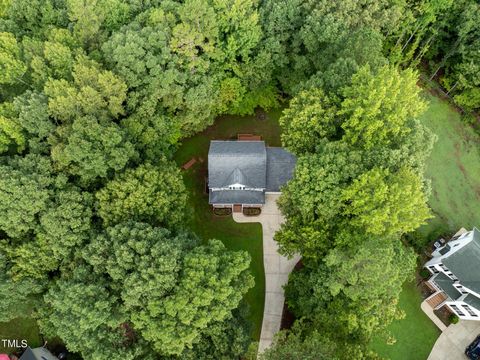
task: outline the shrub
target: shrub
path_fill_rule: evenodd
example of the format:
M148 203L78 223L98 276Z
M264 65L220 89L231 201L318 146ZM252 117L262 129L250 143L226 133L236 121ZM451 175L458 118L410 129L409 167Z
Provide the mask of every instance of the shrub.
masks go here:
M429 278L431 274L430 273L426 268L422 268L419 272L420 276L424 279L428 279Z
M226 216L231 215L232 211L232 209L230 208L214 208L213 211L214 214L218 216Z
M243 214L246 216L257 216L261 213L261 209L259 208L243 208Z
M455 314L451 314L449 318L449 319L452 325L453 324L457 324L459 321L459 317Z

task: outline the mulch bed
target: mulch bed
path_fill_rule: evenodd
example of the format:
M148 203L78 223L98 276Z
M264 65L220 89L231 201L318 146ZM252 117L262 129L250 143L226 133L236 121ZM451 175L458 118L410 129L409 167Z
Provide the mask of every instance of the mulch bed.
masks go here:
M227 216L231 215L232 211L232 209L230 208L213 208L213 213L217 216Z
M261 211L261 209L259 208L243 208L243 214L246 216L256 216L260 215Z
M450 317L452 314L448 308L447 306L442 306L441 308L433 311L436 316L447 326L448 326L451 324Z

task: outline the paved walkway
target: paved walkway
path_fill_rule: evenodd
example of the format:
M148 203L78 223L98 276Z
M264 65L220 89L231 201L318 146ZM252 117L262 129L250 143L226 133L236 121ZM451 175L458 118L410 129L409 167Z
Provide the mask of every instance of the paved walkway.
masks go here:
M432 321L442 332L446 330L447 326L434 314L433 309L427 302L425 299L421 304L421 308L424 312Z
M466 356L463 354L466 348L480 333L480 321L470 321L462 320L456 324L452 324L445 329L435 343L433 348L427 360L466 360Z
M266 285L264 312L259 347L259 353L263 352L272 342L273 337L280 329L284 300L284 293L283 286L287 283L289 274L301 257L297 256L290 260L278 253L278 244L274 241L273 237L275 233L280 227L284 219L276 204L279 195L270 195L266 194L265 203L259 216L249 217L245 216L241 213L233 213L233 219L237 222L258 222L262 224L263 236L263 249L264 265Z

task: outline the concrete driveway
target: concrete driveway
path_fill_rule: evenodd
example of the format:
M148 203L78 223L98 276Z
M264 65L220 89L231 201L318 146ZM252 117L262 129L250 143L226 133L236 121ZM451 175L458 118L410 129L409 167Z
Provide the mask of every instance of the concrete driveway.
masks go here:
M433 348L427 360L466 360L467 358L464 354L465 349L480 333L480 321L470 321L462 320L458 323L449 325L441 334L435 343Z
M261 223L263 235L263 252L266 286L264 312L259 347L259 354L271 345L274 334L280 330L281 321L284 302L284 293L283 286L287 283L289 274L301 257L297 256L290 260L278 253L278 244L274 241L273 237L276 231L280 229L281 224L284 222L284 218L277 206L276 202L279 196L278 194L266 194L265 199L265 203L259 216L248 217L240 213L233 213L233 219L237 222L241 223L250 222L256 222Z

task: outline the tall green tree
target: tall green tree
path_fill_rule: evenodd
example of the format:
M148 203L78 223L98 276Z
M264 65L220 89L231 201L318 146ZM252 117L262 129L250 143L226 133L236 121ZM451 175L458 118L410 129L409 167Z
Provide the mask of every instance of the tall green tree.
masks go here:
M57 127L55 136L50 138L50 142L52 146L51 157L58 168L69 174L79 177L83 185L88 184L99 178L104 178L116 171L122 170L126 165L135 155L135 151L132 144L126 140L126 136L120 127L113 122L108 123L100 122L92 115L76 117L72 124Z
M0 32L0 84L5 85L11 85L23 81L22 78L27 69L20 55L20 48L14 35L14 34L6 32Z
M178 226L184 218L187 198L186 191L179 171L175 165L163 159L156 165L145 164L133 169L128 169L122 174L106 184L107 185L95 194L98 201L98 213L107 225L123 222L130 219L132 220L149 222L156 225Z
M282 128L281 141L282 139L282 145L295 154L299 155L314 152L319 142L323 139L334 139L338 129L337 108L335 102L328 97L321 89L313 89L311 90L302 92L292 99L287 109L285 109L279 121Z
M318 263L292 274L286 289L287 301L295 315L311 322L312 326L333 339L356 342L360 344L367 344L374 334L384 330L390 322L402 316L397 305L403 282L412 275L415 265L415 257L413 251L407 248L397 239L384 238L360 233L352 232L345 236L350 240L345 242L346 246L335 247Z
M117 292L122 300L124 311L128 313L134 328L143 338L152 343L154 349L159 353L165 355L181 355L184 350L201 341L202 336L208 336L209 332L231 318L231 313L239 304L243 296L253 285L253 279L248 270L250 259L247 253L227 251L221 241L213 240L204 245L194 246L196 240L186 234L173 235L165 229L152 227L146 224L129 222L108 228L105 234L97 237L86 249L83 257L94 266L94 272L98 274L109 274L111 288Z
M344 97L339 114L345 119L341 126L345 130L344 141L357 146L361 146L369 149L375 146L386 146L395 139L404 138L409 135L410 129L406 125L407 121L417 117L422 113L426 106L424 101L419 97L420 89L416 84L417 76L415 71L408 69L401 72L389 65L380 69L376 74L371 72L366 66L353 76L351 85L343 90Z
M350 217L349 223L354 226L358 226L368 233L379 235L404 234L416 229L431 217L427 204L427 198L423 189L422 178L416 174L409 168L401 168L396 174L380 168L374 168L356 179L343 191L344 211L346 216Z

